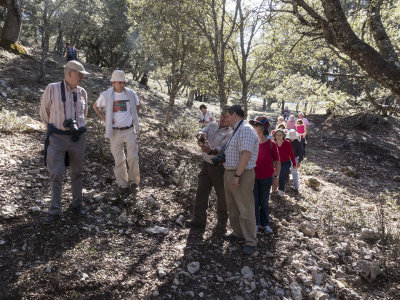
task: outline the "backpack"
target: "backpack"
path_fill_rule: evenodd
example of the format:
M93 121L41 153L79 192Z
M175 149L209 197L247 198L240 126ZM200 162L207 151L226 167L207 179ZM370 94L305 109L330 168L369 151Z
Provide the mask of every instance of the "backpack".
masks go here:
M70 47L67 51L67 62L72 60L76 60L76 54L73 48L74 47Z

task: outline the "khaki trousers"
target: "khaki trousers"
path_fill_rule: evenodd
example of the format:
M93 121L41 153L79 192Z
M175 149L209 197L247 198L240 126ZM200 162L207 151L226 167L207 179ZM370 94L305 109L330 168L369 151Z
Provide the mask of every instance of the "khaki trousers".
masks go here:
M244 237L246 245L255 246L257 245L255 212L255 204L253 192L255 177L254 169L246 170L242 173L239 181L239 185L237 189L233 190L231 186L232 179L234 178L235 170L225 170L224 177L224 186L230 224L233 231L233 235L239 237Z
M71 204L72 207L76 207L82 205L82 176L84 156L85 155L86 139L85 134L82 134L77 142L73 142L70 135L61 135L53 133L49 138L49 145L47 151L47 168L49 172L52 200L51 205L48 210L49 214L54 215L61 214L62 210L62 206L61 202L62 196L62 181L65 169L65 153L68 152L71 171L70 175L71 177L71 187L73 200Z
M203 161L201 170L198 176L198 183L196 195L193 210L193 221L198 224L206 226L207 217L208 199L213 186L217 196L217 216L218 220L221 224L226 223L228 216L227 212L227 208L224 189L224 167L220 165L215 166Z
M139 184L140 180L139 159L138 152L138 148L135 131L133 127L126 130L118 130L114 129L113 134L110 139L111 147L111 151L113 155L115 163L114 172L116 179L118 187L123 188L127 188L130 184L134 183ZM127 154L125 157L124 147L126 145ZM126 161L128 164L128 168L127 170Z

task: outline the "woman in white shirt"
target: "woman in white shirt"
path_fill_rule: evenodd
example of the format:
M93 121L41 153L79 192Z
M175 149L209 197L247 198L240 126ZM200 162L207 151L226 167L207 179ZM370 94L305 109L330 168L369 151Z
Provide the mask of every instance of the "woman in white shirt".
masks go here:
M202 104L199 108L201 112L200 115L199 123L203 125L201 126L204 126L208 124L213 121L214 121L214 119L211 114L211 113L207 111L207 109L206 105Z

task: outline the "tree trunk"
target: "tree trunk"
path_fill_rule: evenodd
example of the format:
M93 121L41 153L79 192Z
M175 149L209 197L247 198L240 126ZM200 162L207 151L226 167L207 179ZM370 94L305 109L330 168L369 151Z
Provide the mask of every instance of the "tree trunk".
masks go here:
M273 98L268 98L267 107L268 110L271 110L272 102L273 104L274 100Z
M285 102L283 99L281 105L281 110L284 110L285 106Z
M191 108L193 105L194 100L195 96L195 93L192 89L189 93L188 98L186 103L186 107Z
M246 120L248 113L248 104L247 100L248 92L248 86L246 78L245 78L243 79L242 80L242 90L241 105L244 112L244 117Z
M169 103L167 112L166 117L166 121L165 119L166 124L170 123L170 122L172 118L174 104L177 92L176 93L175 89L172 89L169 95Z
M262 111L265 111L266 109L267 98L265 96L263 99Z
M47 57L49 46L49 41L50 35L49 31L50 31L49 25L48 12L48 1L50 0L45 0L45 4L43 14L43 21L42 42L42 47L41 62L38 79L39 82L42 82L45 76L45 62Z
M63 42L63 30L61 21L59 21L58 24L58 35L57 40L54 46L54 51L56 51L62 55L63 55L63 51L64 47Z
M23 4L22 1L14 0L0 0L0 6L7 7L7 14L1 34L1 44L13 44L18 41L22 23Z

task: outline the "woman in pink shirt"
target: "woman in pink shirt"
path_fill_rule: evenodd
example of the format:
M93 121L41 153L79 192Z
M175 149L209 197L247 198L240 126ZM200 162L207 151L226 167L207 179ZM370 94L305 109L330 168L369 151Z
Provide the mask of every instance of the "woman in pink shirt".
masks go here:
M306 150L305 152L306 145L306 141L307 129L305 125L304 124L302 119L298 119L296 122L296 130L300 138L300 141L303 147L303 151L304 157L306 154Z
M259 142L259 151L255 169L255 182L253 191L255 202L255 212L257 231L262 228L266 233L271 233L273 232L270 226L269 219L269 198L271 186L275 189L277 189L280 170L280 165L278 149L275 143L267 137L269 133L268 129L270 125L268 119L264 116L259 116L249 122L254 128L258 136Z
M286 124L286 129L288 130L297 128L296 127L296 121L294 115L290 115L288 120Z

